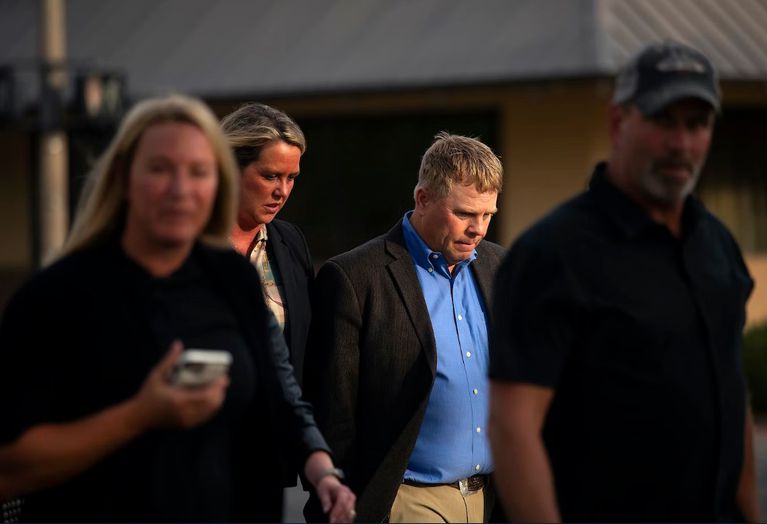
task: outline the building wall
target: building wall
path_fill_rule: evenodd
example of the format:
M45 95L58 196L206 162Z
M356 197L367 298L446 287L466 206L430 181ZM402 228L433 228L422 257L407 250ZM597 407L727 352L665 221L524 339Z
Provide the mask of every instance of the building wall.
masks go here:
M475 87L337 96L262 100L284 110L297 118L333 115L341 117L351 115L437 111L498 110L502 115L499 133L502 146L497 152L502 158L505 171L505 187L500 199L498 220L499 240L508 246L525 228L555 205L584 188L594 163L603 157L607 148L607 107L612 83L604 80L578 80L563 82L540 82L480 88ZM222 116L237 107L239 103L213 102L214 110Z
M31 162L32 156L31 141L26 133L3 130L0 133L0 157L2 161L2 170L0 170L0 311L2 311L7 300L22 280L33 270L32 249L31 200L32 174Z
M350 96L333 96L298 99L275 99L266 101L296 115L349 114L391 112L456 109L496 109L501 112L500 151L505 170L505 187L500 199L498 220L498 241L508 246L525 229L555 206L584 189L594 164L606 157L609 147L607 128L607 109L613 85L608 79L525 83L506 86L436 90ZM745 253L746 262L756 282L754 293L748 305L748 326L767 322L767 253ZM723 87L724 107L738 108L767 107L767 91L763 82L740 83L725 83ZM218 109L225 112L235 106L223 104Z
M755 283L755 287L749 302L747 313L747 326L750 327L767 323L767 254L762 253L760 254L745 254L745 260L754 279Z
M0 156L3 168L0 174L0 231L0 270L13 269L30 266L32 262L30 208L31 196L31 171L30 160L32 155L30 141L26 133L6 131L0 131Z
M537 90L511 91L503 102L502 154L506 178L501 217L503 221L502 234L503 241L507 246L526 228L544 215L553 207L584 189L588 181L594 164L605 157L607 146L606 126L608 90L597 84L573 86L569 88L553 87Z
M607 109L612 84L605 80L578 80L578 81L524 83L506 86L454 88L338 96L323 96L264 100L298 117L316 117L326 115L348 116L365 114L461 111L500 111L499 152L504 163L506 178L497 218L498 240L508 246L527 227L555 206L584 188L595 162L605 157L608 150ZM32 163L31 139L25 133L2 130L0 134L0 150L4 167L0 180L0 301L3 305L10 288L33 269L31 197ZM767 253L746 253L746 260L756 281L756 288L749 305L749 325L767 322ZM727 107L767 107L767 91L762 83L724 85L725 113ZM214 102L214 108L221 116L236 107L240 102Z

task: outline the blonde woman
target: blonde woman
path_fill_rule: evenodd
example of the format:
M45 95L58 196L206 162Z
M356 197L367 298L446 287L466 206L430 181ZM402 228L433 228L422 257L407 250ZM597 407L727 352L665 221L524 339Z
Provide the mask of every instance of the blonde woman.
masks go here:
M231 232L234 249L248 258L259 271L265 301L279 322L290 351L290 359L300 384L303 377L303 363L311 316L310 292L314 279L313 263L305 237L296 225L276 217L288 200L299 177L301 157L306 150L306 140L300 127L284 112L263 104L251 103L241 107L223 119L222 128L234 152L240 171L241 188L236 219Z
M89 179L73 230L60 259L33 278L12 298L0 327L0 500L27 495L23 519L37 521L195 521L274 520L281 508L280 487L291 460L303 465L306 476L324 496L330 520L349 521L353 516L354 495L336 479L326 443L317 430L308 404L302 402L279 331L259 294L242 294L243 285L257 287L260 280L250 264L226 247L234 216L239 175L232 155L212 113L201 102L179 95L140 102L128 115ZM185 347L227 350L234 357L228 374L196 389L172 384L168 375Z

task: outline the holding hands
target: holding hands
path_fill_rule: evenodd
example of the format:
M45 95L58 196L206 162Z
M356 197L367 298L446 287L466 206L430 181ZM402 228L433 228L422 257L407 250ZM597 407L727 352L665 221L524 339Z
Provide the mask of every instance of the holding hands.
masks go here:
M347 523L354 522L356 516L355 505L357 496L345 485L341 481L343 473L335 467L329 454L323 451L314 451L308 458L305 465L305 476L311 482L315 489L322 506L324 513L328 515L329 523Z

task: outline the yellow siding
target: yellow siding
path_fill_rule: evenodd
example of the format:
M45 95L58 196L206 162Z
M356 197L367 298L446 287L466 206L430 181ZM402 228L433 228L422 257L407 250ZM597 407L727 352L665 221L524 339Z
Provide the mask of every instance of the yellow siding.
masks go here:
M499 241L508 246L526 228L555 206L583 189L594 164L608 154L607 110L613 83L608 80L583 80L581 81L527 83L510 86L480 87L446 90L433 90L351 96L332 96L268 101L296 115L336 115L433 110L497 109L501 114L500 151L505 171L505 188L500 200L498 221ZM748 325L767 322L767 254L757 255L747 254L746 259L757 285L748 306ZM763 82L723 82L723 95L725 107L767 107L767 91ZM217 108L221 114L233 108L223 104Z
M747 327L767 323L767 254L748 254L744 257L755 282L755 287L747 308Z
M502 86L420 90L352 95L322 96L264 100L298 117L315 116L333 116L434 111L496 110L500 113L499 147L506 174L505 188L499 203L498 229L500 241L507 246L528 226L558 204L584 188L594 163L606 156L609 145L607 130L607 108L612 88L611 80L583 80L562 82L533 82ZM33 265L30 197L32 174L31 139L23 132L1 131L0 136L0 152L4 168L0 180L0 270L29 270ZM746 256L757 285L749 307L749 323L767 322L767 254ZM767 107L767 91L761 82L724 84L724 107ZM221 115L233 110L240 103L222 102L214 105L214 109Z
M32 167L30 163L32 157L30 141L25 133L2 131L0 135L0 156L3 168L0 174L0 241L0 271L9 270L15 271L29 269L32 265L31 189L32 181Z
M581 191L585 188L595 161L605 158L607 151L607 90L597 85L568 89L557 88L531 89L508 95L503 105L502 155L505 169L505 186L502 202L501 241L508 245L526 228L556 205Z

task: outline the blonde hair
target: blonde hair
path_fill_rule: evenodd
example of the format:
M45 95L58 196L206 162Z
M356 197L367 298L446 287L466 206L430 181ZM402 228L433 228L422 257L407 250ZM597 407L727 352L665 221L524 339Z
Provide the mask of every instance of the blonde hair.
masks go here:
M437 134L433 143L426 151L421 162L418 181L413 194L420 188L426 189L437 199L446 197L450 192L454 183L465 185L473 185L479 193L492 192L500 193L503 185L503 169L500 160L487 145L474 138L450 134L444 131Z
M211 216L202 233L202 241L224 246L229 244L228 236L235 219L239 178L239 173L233 155L213 113L203 102L195 98L175 94L163 97L147 99L136 104L123 119L117 133L88 176L79 204L75 220L68 238L57 258L101 242L124 226L128 206L126 196L129 172L137 146L144 132L153 125L169 122L187 123L200 129L209 140L216 157L219 178L217 192Z
M222 120L221 126L233 150L240 169L244 169L253 162L258 160L262 149L268 144L274 141L283 141L288 144L298 147L302 155L306 150L306 142L304 134L296 122L285 113L268 105L257 103L251 103L240 107Z

